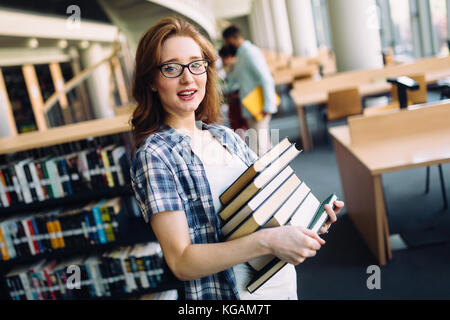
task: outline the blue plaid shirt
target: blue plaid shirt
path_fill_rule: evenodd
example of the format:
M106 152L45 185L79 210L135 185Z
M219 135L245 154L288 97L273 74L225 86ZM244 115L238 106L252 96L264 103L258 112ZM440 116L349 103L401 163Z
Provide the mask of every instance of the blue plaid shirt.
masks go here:
M202 162L192 151L190 144L190 137L166 125L162 125L159 131L149 136L136 151L133 157L131 167L131 179L136 198L146 223L152 214L165 211L183 210L186 215L190 233L190 239L193 244L216 243L222 240L219 219L215 211L208 180ZM225 300L240 299L236 286L233 270L231 268L222 272L194 280L185 282L185 299L209 300L214 299ZM203 130L207 129L216 139L232 153L237 155L248 167L257 159L256 155L239 136L230 129L217 124L208 125L198 120L197 126Z

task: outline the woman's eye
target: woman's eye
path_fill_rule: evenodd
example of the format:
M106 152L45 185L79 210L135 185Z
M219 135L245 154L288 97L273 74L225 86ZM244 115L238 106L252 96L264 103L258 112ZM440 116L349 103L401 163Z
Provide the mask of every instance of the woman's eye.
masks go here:
M167 66L163 66L165 67L163 68L165 72L174 72L178 70L176 69L178 69L176 65L165 65Z
M191 64L191 67L195 69L201 68L202 67L202 63L200 62L195 62Z

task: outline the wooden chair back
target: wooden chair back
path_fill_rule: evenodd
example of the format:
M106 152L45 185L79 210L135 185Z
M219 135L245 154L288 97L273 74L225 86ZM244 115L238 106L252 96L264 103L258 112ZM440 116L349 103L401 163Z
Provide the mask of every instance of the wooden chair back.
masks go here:
M329 121L345 118L352 115L357 115L362 113L362 105L358 87L354 87L350 88L333 91L328 92L327 119Z
M426 79L424 74L418 74L414 75L410 75L407 77L409 77L416 81L419 85L419 89L414 91L412 91L408 90L407 93L408 105L419 104L426 103L427 101L427 86Z

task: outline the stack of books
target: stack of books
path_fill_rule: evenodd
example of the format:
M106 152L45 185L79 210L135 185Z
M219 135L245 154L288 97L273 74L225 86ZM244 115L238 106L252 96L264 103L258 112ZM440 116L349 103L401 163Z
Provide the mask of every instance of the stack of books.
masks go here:
M95 253L88 255L79 255L60 261L43 259L32 264L13 268L5 277L8 291L12 300L68 300L107 297L121 297L127 294L143 292L152 288L156 288L163 284L168 271L167 266L164 262L161 248L156 241L147 243L121 247L104 253Z
M337 199L336 195L332 194L321 202L315 196L305 182L300 179L289 164L302 152L286 138L262 156L239 177L230 186L219 198L223 206L219 214L223 222L221 230L224 238L228 241L248 235L262 228L274 227L286 225L303 226L317 233L329 217L324 209L325 203L333 206L333 202ZM256 271L256 275L246 287L251 294L260 287L282 268L286 263L273 256L262 256L247 263Z

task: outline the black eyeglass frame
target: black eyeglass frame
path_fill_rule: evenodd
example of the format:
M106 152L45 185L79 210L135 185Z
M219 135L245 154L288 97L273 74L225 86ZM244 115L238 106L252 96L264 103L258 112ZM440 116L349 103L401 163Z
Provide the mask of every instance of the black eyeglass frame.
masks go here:
M160 71L163 76L167 78L176 78L182 75L184 71L185 68L187 68L191 74L196 75L200 75L205 73L210 64L210 60L208 59L200 59L198 60L194 60L187 64L183 64L174 62L170 62L162 64L157 67ZM162 69L164 66L172 64L173 64L181 66L182 68L180 72L177 76L170 77L166 75L165 75ZM206 70L200 73L195 73L190 69L190 65L196 62L206 62L207 64L205 69Z

